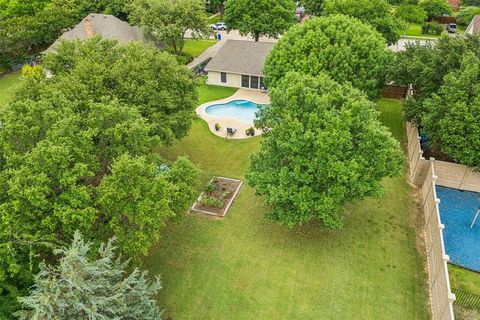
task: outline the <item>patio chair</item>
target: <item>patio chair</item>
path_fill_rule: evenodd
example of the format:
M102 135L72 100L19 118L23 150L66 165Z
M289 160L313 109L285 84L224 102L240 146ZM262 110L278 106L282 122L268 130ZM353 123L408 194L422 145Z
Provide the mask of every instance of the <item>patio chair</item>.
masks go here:
M233 136L237 130L236 128L231 128L227 127L226 130L227 128L227 136L229 135Z

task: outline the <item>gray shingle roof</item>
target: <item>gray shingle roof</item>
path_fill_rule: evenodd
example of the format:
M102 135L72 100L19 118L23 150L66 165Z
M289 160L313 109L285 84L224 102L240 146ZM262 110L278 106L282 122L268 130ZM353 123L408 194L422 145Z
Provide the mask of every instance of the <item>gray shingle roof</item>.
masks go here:
M121 20L112 15L104 14L98 14L94 13L87 16L77 25L72 29L66 32L53 44L43 53L48 53L56 48L61 40L71 40L76 39L85 40L90 37L87 34L87 30L91 25L93 28L94 35L100 35L104 38L109 39L116 39L121 43L125 43L131 41L146 41L142 31L139 27L129 25L128 23Z
M227 40L217 53L207 65L205 68L206 71L216 71L259 76L263 76L263 64L269 52L274 45L274 43L268 42L259 42L239 40Z

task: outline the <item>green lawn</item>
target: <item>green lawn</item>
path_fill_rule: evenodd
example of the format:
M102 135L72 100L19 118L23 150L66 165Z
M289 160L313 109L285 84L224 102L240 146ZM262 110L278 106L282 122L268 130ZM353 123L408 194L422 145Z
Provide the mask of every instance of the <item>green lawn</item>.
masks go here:
M182 223L171 223L163 229L163 238L146 259L144 265L152 274L161 274L164 283L158 300L165 311L165 318L180 319L407 319L429 319L425 284L426 278L422 257L417 251L414 221L416 207L411 197L411 189L403 177L385 180L386 194L378 199L369 199L348 207L343 230L328 231L316 224L290 229L272 223L264 219L266 208L250 187L244 186L225 219L219 220L196 214L188 214ZM240 141L225 140L212 134L202 120L197 119L187 137L171 147L161 149L160 153L169 160L185 154L203 170L200 188L214 175L243 179L249 164L249 156L259 148L260 138ZM396 137L404 141L400 105L396 100L382 100L378 105L384 123L389 126ZM214 98L212 87L203 87L202 103L207 97Z
M200 83L199 92L199 105L209 101L212 101L221 99L226 98L234 94L238 89L235 88L219 86L205 85L206 77L202 77L198 79Z
M408 28L401 34L403 35L404 34L408 36L413 36L431 38L438 38L442 35L428 34L423 34L422 31L421 24L410 24ZM457 25L457 33L464 33L464 32L466 28L463 26ZM446 34L445 30L442 34Z
M470 292L475 294L480 295L480 277L479 273L475 272L450 264L448 266L451 284L452 287Z
M184 48L184 52L192 54L195 57L197 57L202 53L208 48L213 45L218 41L216 40L200 40L187 39L185 42Z
M222 21L222 17L223 18L221 15L218 15L214 16L210 18L209 19L209 24L212 24Z
M0 77L0 106L1 106L7 103L10 99L11 95L11 91L13 90L20 85L20 80L21 72L19 71L17 72L11 73L1 76Z

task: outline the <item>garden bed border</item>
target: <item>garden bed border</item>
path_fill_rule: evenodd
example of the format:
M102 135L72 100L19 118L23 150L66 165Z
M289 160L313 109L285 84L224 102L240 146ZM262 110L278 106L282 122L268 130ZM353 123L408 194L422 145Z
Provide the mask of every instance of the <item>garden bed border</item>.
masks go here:
M221 215L212 212L204 211L206 210L195 209L195 205L199 202L203 195L204 195L205 191L202 191L201 193L193 204L191 208L192 211L198 212L221 218L225 217L233 202L237 196L243 184L242 180L223 177L221 176L214 176L209 182L209 184L213 182L216 179L221 179L233 181L240 182L240 183L233 194L232 198L230 200L227 204Z

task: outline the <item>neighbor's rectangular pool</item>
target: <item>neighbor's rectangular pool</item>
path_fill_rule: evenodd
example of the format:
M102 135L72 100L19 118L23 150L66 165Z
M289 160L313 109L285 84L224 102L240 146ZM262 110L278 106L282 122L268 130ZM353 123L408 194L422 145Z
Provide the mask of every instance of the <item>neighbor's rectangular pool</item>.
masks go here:
M445 227L443 234L446 253L450 258L450 262L459 266L480 272L480 215L471 229L470 226L477 210L480 208L480 202L479 193L464 191L438 186L436 186L437 197L441 200L439 205L441 222Z

